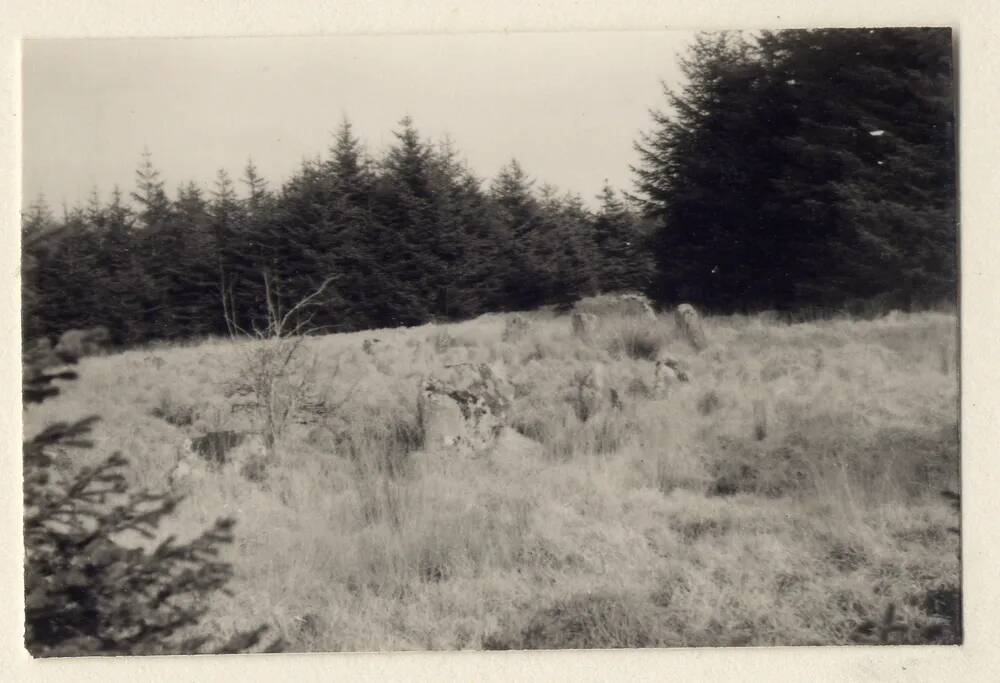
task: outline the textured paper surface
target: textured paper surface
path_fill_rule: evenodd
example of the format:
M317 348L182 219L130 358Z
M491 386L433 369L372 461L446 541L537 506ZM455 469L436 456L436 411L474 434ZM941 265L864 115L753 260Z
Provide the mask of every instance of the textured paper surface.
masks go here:
M215 681L328 680L666 680L823 680L838 681L907 680L1000 680L1000 655L995 645L1000 574L1000 496L998 403L1000 327L1000 230L996 230L996 204L1000 191L997 137L1000 130L1000 11L994 3L929 0L824 3L789 0L782 2L592 2L504 3L483 1L277 2L175 0L159 3L40 1L8 0L0 10L0 113L0 223L5 247L0 250L0 338L0 371L5 386L0 421L3 449L0 461L0 581L5 599L0 614L0 681L84 681L185 680ZM962 647L901 647L781 648L509 653L429 653L217 656L32 661L23 647L23 600L21 516L19 357L20 57L19 39L29 37L304 35L347 33L416 33L684 28L787 28L813 26L904 26L950 26L955 29L959 92L962 316L962 452L965 642Z

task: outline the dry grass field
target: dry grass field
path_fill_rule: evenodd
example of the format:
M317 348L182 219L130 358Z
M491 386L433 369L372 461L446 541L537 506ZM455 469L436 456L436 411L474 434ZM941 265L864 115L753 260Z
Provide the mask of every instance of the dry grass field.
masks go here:
M186 477L172 476L190 438L216 431L262 429L256 413L239 408L257 342L210 340L190 345L162 345L84 360L59 397L26 411L26 436L53 420L99 414L94 449L66 455L66 469L120 450L130 461L134 486L183 489L187 498L164 532L188 539L221 515L237 518L236 542L225 551L235 570L231 596L219 596L204 626L220 634L269 623L293 651L829 644L879 640L878 627L891 604L895 627L885 630L890 642L926 642L949 610L960 581L958 514L940 491L959 489L957 318L949 313L896 314L867 322L848 318L788 325L768 316L709 317L704 321L710 347L698 354L685 344L668 316L649 321L604 316L594 340L575 339L567 316L536 312L522 338L503 341L505 315L492 315L459 324L305 338L275 391L294 385L301 401L275 429L274 458L195 469ZM450 363L501 363L516 390L512 427L541 445L515 439L477 457L421 450L416 405L418 380ZM605 405L583 422L578 414L576 382L600 362L622 405ZM656 353L670 350L691 377L661 398L651 394Z

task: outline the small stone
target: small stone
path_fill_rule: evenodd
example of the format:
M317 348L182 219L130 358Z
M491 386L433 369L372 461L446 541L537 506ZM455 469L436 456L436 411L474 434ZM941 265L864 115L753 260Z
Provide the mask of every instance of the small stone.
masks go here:
M594 314L575 311L571 314L572 329L575 336L585 341L592 340L596 332L599 321L598 317Z

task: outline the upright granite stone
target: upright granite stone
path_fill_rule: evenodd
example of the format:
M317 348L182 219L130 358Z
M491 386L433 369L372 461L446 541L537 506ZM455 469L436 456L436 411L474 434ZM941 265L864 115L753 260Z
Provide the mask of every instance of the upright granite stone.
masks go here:
M688 382L689 378L687 374L682 368L679 360L668 354L661 354L657 359L655 367L655 377L653 387L653 396L657 398L665 398L669 393L671 387L679 383Z
M606 402L607 393L607 384L604 366L599 363L595 363L591 370L577 376L576 381L576 396L575 409L577 416L581 421L585 421L599 412Z
M571 315L571 319L573 334L580 339L588 342L592 340L596 332L599 320L595 314L578 311L574 311Z
M656 315L651 302L645 295L637 292L618 292L583 298L573 305L573 310L600 316L621 317L637 317L650 320L656 320Z
M621 312L625 315L638 317L650 320L655 320L656 316L655 312L649 299L645 295L634 293L627 293L618 295L621 308Z
M692 346L695 350L700 351L707 347L707 342L702 325L701 317L695 308L691 305L686 303L678 306L675 313L675 322L685 338Z

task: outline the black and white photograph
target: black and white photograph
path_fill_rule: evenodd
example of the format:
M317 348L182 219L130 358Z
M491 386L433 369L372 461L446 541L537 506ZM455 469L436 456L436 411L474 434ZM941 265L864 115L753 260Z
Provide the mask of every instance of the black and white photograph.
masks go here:
M21 296L23 436L24 647L35 658L194 654L574 650L796 646L955 645L963 644L959 313L958 64L952 27L880 27L528 32L173 38L27 38L21 42Z

